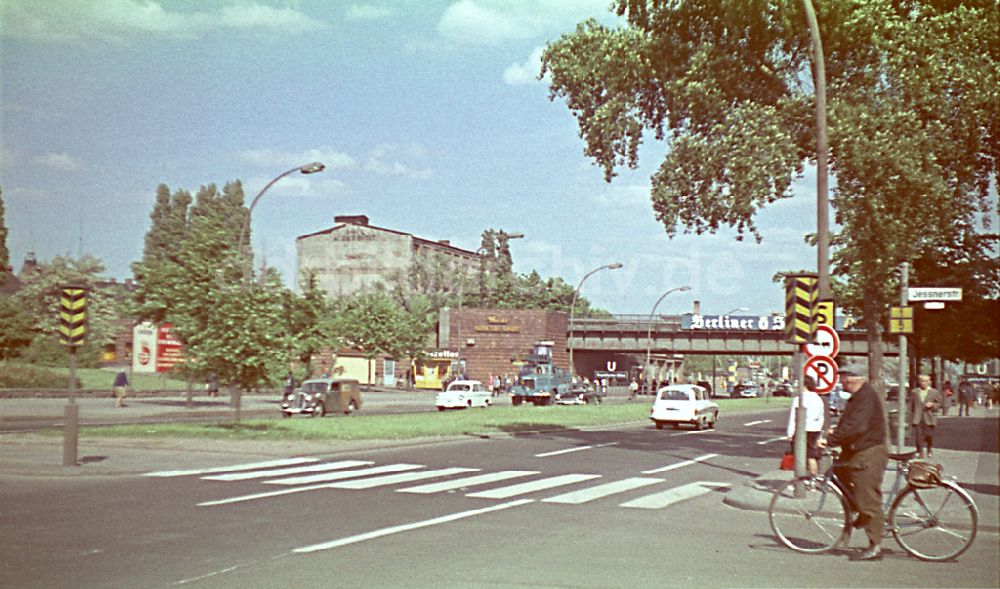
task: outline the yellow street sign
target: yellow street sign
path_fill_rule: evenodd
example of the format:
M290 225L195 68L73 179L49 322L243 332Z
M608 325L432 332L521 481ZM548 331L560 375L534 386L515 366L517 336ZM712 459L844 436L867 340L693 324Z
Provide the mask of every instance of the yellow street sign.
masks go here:
M889 329L890 334L905 335L914 334L914 329L913 308L908 306L891 306Z
M786 300L785 335L787 342L797 344L808 343L812 341L814 311L818 297L818 277L814 274L800 274L785 276Z
M76 346L83 343L86 330L86 321L87 291L79 287L63 287L61 291L59 314L59 334L61 344L69 346Z

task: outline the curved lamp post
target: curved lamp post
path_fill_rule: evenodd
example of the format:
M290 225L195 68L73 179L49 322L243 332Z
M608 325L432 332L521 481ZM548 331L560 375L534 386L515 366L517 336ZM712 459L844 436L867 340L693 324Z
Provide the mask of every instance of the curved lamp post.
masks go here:
M310 174L319 172L325 170L325 165L320 162L314 162L293 168L279 175L271 180L268 184L264 186L252 201L238 240L238 250L244 265L243 278L244 284L250 281L250 268L248 265L247 252L244 251L244 242L249 231L252 213L255 206L269 188L281 179L296 172L304 174Z
M685 285L680 287L673 288L668 290L661 295L654 305L649 315L647 330L647 339L646 370L646 380L649 381L650 372L651 350L651 332L653 316L657 307L664 298L673 292L686 292L691 290L690 286Z
M573 329L576 303L579 293L586 279L592 275L604 269L613 270L619 269L623 267L623 263L613 263L601 266L587 273L581 280L574 293L569 322L569 355L570 373L571 377L575 375L575 368L573 360L574 350L572 344Z
M462 275L459 288L457 327L457 334L460 339L462 335L462 317L463 299L464 285L467 279L470 268L471 267L467 265ZM526 236L522 233L514 232L516 233L506 234L507 240L516 239L520 239ZM480 246L475 252L476 256L480 256L485 246ZM463 346L460 344L457 349L461 350Z

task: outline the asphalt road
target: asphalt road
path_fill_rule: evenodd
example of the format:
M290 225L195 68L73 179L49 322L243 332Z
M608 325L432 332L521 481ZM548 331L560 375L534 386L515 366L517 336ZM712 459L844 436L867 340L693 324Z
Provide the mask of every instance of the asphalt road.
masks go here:
M666 586L689 587L997 587L1000 550L995 522L957 563L931 564L912 559L887 539L888 556L879 563L850 563L845 552L816 556L797 555L777 545L768 527L766 513L730 508L722 499L745 481L772 468L783 449L784 410L724 417L717 431L657 430L645 425L590 431L568 429L533 435L459 439L435 443L294 457L302 462L266 465L235 460L189 471L189 464L137 475L108 478L0 478L0 587L146 587L250 588L261 587L519 587L600 588ZM993 483L978 490L996 496L996 472L984 474ZM855 533L854 546L864 544L863 534Z

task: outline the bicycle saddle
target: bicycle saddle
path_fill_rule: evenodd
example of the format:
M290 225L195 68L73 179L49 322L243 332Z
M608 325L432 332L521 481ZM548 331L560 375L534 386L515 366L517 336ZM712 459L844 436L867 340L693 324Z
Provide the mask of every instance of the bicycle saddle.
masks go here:
M898 461L909 461L913 459L917 454L916 450L903 453L890 453L888 456L890 459Z

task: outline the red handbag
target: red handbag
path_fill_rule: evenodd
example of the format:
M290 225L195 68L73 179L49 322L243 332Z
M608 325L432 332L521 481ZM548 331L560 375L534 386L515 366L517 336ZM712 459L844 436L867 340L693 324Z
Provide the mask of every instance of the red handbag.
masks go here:
M786 452L783 456L780 463L780 470L790 471L794 470L795 466L794 453Z

